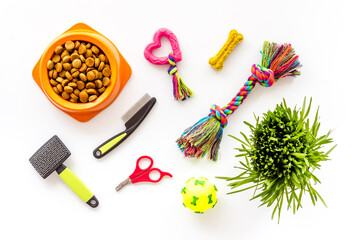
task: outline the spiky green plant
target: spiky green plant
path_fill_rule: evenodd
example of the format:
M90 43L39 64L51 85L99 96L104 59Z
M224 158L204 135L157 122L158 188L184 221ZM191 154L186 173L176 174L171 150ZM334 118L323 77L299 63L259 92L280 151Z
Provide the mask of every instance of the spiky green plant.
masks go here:
M320 162L331 160L327 157L336 146L334 146L326 153L322 151L322 146L334 142L329 137L331 130L325 135L318 137L318 133L320 126L318 114L319 108L317 110L315 118L311 126L308 116L310 111L312 99L306 109L306 99L305 97L302 108L298 110L296 107L292 110L287 106L285 100L272 111L265 112L260 122L260 118L255 116L256 124L254 126L247 122L243 122L250 128L252 134L249 139L242 131L243 140L230 135L241 143L241 148L236 148L240 153L235 157L245 157L245 162L240 161L241 166L236 168L242 169L242 173L235 177L218 177L232 182L228 184L232 189L241 187L241 189L230 192L229 194L241 192L250 189L255 188L254 195L250 200L258 199L262 202L260 206L265 205L268 207L274 206L272 217L278 212L278 220L280 220L280 215L284 201L287 203L287 209L293 208L293 214L301 207L301 201L303 196L306 192L309 194L313 204L319 199L326 205L324 200L314 188L312 184L320 183L320 181L313 173L315 169L320 169ZM249 184L251 186L243 186Z

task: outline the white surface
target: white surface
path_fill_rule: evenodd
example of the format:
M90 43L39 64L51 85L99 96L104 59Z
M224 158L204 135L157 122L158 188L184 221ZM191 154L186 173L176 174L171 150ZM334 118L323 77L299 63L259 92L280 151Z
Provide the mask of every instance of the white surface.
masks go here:
M0 5L1 89L0 100L2 112L0 120L2 152L1 156L0 239L117 239L321 239L355 239L358 234L359 215L358 192L359 150L359 121L358 98L360 86L358 70L359 1L190 1L53 1L2 1ZM315 172L323 184L315 186L329 205L327 209L319 202L314 208L308 195L303 200L303 208L295 216L289 211L284 211L280 223L270 220L271 210L265 207L258 208L259 201L248 201L253 191L227 196L229 189L223 181L214 176L233 176L239 172L232 167L240 160L235 158L237 142L229 138L227 134L239 135L240 131L249 132L243 121L253 122L253 112L258 115L272 108L285 97L290 106L301 104L304 96L313 97L314 106L320 105L321 133L334 129L332 136L338 146L331 155L332 161L324 163L321 170ZM112 40L132 67L133 73L124 90L111 106L87 123L77 122L53 106L46 98L32 79L32 69L48 44L56 37L77 22L85 22ZM282 79L269 89L257 86L242 106L229 120L221 146L221 155L217 164L205 159L194 160L184 159L174 142L183 130L207 114L211 105L215 103L221 106L227 103L247 79L252 64L261 62L260 50L264 40L293 43L303 65L300 77ZM54 173L44 181L34 170L27 159L54 134L58 135L73 153L65 164L93 191L100 201L99 207L93 210L84 203ZM168 27L178 36L184 60L177 65L185 83L197 94L191 99L181 103L173 101L171 81L166 66L154 66L143 58L143 49L152 39L153 34L159 27ZM147 118L134 134L105 158L98 160L92 156L92 150L102 141L125 128L120 116L146 92L158 99L157 103ZM193 176L205 176L219 188L217 206L202 215L194 214L182 206L181 189L187 179ZM173 173L173 179L165 178L157 184L144 184L128 185L118 193L113 189L133 171L136 159L143 154L153 156L157 168ZM218 52L233 27L244 35L244 39L229 56L222 71L218 73L208 65L208 59ZM159 55L168 53L170 47L166 42L167 48L157 51Z

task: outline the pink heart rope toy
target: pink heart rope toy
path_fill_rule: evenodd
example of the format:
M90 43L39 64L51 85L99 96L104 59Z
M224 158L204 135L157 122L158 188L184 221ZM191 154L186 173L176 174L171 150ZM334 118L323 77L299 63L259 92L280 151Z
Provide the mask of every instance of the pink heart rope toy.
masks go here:
M301 66L294 49L290 44L278 44L265 41L262 52L259 52L263 55L261 65L257 64L254 64L251 69L251 75L244 85L232 100L222 108L217 105L212 105L209 115L201 119L191 127L185 130L180 137L176 141L180 150L184 153L185 157L194 157L198 158L208 155L210 159L216 161L218 157L218 151L220 147L220 143L222 138L223 130L227 125L227 116L233 113L246 98L255 86L258 83L265 87L269 87L273 85L274 82L281 78L288 76L295 76L301 74L297 69Z
M167 73L173 77L173 95L176 100L185 100L193 96L193 92L183 83L182 79L177 71L178 71L176 64L176 62L182 61L182 57L179 44L177 39L174 33L169 30L165 28L161 28L155 32L153 38L153 42L147 45L144 51L144 55L146 59L150 62L154 64L161 65L170 64L170 66ZM153 50L157 48L161 47L161 43L160 39L164 36L169 39L173 52L168 55L168 57L157 57L152 54Z

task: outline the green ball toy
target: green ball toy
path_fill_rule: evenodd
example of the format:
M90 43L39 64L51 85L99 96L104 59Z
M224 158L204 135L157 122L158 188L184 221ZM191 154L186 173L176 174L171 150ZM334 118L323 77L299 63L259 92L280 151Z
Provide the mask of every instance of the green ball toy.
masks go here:
M181 191L183 199L183 205L188 208L192 210L196 213L204 213L207 209L212 208L216 205L217 201L216 195L217 189L214 184L212 184L209 180L204 177L198 178L191 178L185 183L185 187Z

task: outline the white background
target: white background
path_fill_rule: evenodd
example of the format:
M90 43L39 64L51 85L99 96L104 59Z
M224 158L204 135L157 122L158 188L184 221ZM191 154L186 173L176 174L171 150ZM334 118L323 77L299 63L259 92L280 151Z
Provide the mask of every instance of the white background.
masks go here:
M358 70L359 48L359 6L358 1L182 1L0 1L0 69L1 138L0 209L0 239L230 239L354 239L358 238L359 212L358 195L359 147L359 97L360 82ZM327 203L328 209L319 202L314 208L308 194L303 199L303 208L293 216L292 211L283 211L280 224L271 219L271 208L259 207L259 200L249 201L252 191L231 195L225 181L219 180L214 176L234 176L240 172L232 167L239 165L234 148L240 145L227 134L238 136L240 131L249 132L243 121L254 122L253 113L257 115L273 109L284 97L291 108L302 103L304 96L313 97L314 106L311 117L320 105L321 126L320 132L325 133L330 129L334 130L332 137L338 146L330 156L332 160L324 163L320 171L314 171L323 183L315 186ZM78 122L54 107L46 98L32 79L32 69L49 43L77 22L84 22L109 38L117 47L132 67L133 73L127 85L113 104L86 124ZM185 159L174 142L182 131L207 114L212 104L224 105L233 97L249 76L251 64L260 63L263 40L292 43L303 65L300 77L280 79L272 88L256 87L241 107L230 117L221 146L219 161L215 163L205 159ZM92 209L80 200L55 173L43 181L27 160L35 151L54 134L58 135L73 153L65 163L98 197L100 204L98 208ZM185 103L172 100L171 78L167 73L167 66L155 66L144 59L143 50L159 27L167 27L175 33L180 43L183 59L178 65L180 75L196 95ZM91 151L109 137L123 130L122 114L145 93L155 97L158 101L142 125L119 147L101 160L95 159ZM219 188L217 206L200 216L183 207L180 191L187 179L194 176L205 176ZM117 193L113 187L132 173L137 157L146 154L152 156L156 167L173 174L173 179L165 178L157 184L148 183L129 185ZM229 56L222 71L217 72L208 65L208 61L223 45L231 29L236 29L244 35L244 39ZM156 51L156 55L166 55L170 50L168 42L164 40L164 48Z

